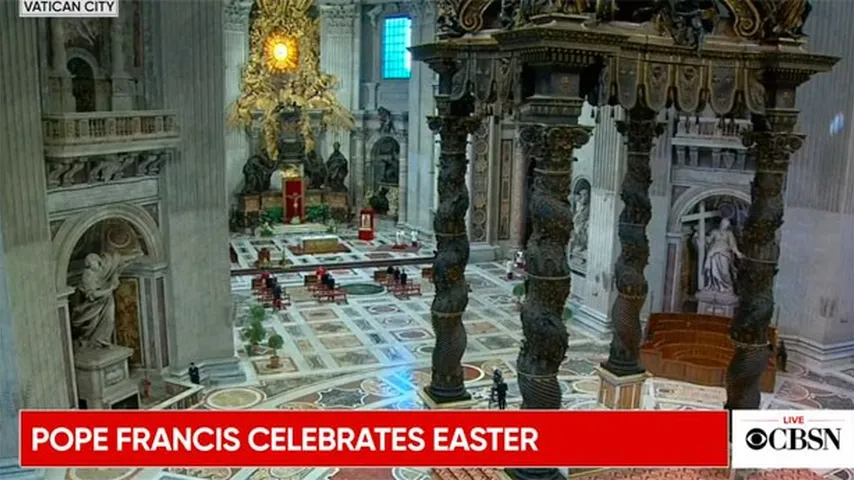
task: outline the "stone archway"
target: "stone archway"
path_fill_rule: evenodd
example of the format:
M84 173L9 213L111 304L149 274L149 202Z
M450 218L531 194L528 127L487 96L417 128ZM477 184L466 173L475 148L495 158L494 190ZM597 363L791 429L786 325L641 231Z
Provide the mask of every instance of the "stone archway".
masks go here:
M103 221L116 219L128 222L140 235L140 241L145 245L148 259L155 264L165 262L165 253L163 244L157 224L147 211L139 206L128 204L119 204L99 207L82 212L64 222L54 238L53 247L55 254L55 278L57 291L62 292L68 290L67 279L67 271L74 250L78 242L90 228Z
M57 290L56 307L61 326L65 328L63 347L65 360L69 370L71 400L76 404L78 394L71 332L69 299L76 290L68 284L68 270L77 245L92 228L105 221L121 220L131 226L138 235L150 264L156 266L165 265L165 252L157 224L147 211L139 206L127 204L119 204L100 207L84 211L66 220L54 236L53 244L55 277ZM165 312L160 301L154 300L146 309L147 314L151 320L144 328L153 333L165 330ZM146 353L146 358L142 363L147 366L160 366L161 362L155 360L163 356L168 344ZM158 279L145 279L146 289ZM157 287L163 285L162 278ZM158 274L162 275L162 270L158 270Z

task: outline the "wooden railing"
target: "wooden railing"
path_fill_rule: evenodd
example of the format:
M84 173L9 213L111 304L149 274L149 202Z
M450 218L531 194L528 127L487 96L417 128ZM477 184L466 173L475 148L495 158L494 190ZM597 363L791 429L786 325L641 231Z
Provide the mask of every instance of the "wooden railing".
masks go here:
M733 354L733 346L729 337L730 319L725 317L686 313L655 313L650 316L647 331L647 337L641 346L641 359L643 364L650 373L657 376L696 384L712 386L725 386L726 370ZM776 359L773 354L761 378L760 384L762 392L773 392L776 376ZM768 337L772 345L776 345L776 330L770 327Z

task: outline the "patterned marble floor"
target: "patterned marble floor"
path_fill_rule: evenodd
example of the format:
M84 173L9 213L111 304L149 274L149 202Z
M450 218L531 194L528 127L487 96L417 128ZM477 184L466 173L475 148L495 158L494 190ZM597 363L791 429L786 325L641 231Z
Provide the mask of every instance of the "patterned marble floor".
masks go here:
M279 278L292 296L293 304L282 312L270 312L265 328L286 338L280 369L267 368L269 351L253 357L240 350L249 378L247 384L208 391L202 409L424 409L415 391L430 381L429 359L434 341L429 318L432 289L426 281L424 296L401 300L370 286L372 272L366 269L347 269L333 272L339 283L352 290L346 305L319 304L302 291L302 274L289 274ZM500 368L509 382L508 408L518 408L521 401L515 378L515 361L522 333L511 283L503 278L503 266L497 263L469 265L465 275L471 286L470 302L464 320L469 336L464 366L468 388L478 403L474 408L487 408L492 370ZM430 472L420 469L275 469L192 469L174 468L165 470L77 469L50 472L49 476L77 480L187 480L195 478L221 480L427 480ZM792 364L787 373L780 373L775 393L763 396L763 407L782 409L854 409L854 368L817 372ZM560 371L564 409L596 409L598 382L593 369L607 355L607 345L589 337L570 325L570 351ZM642 408L657 409L719 409L725 400L724 390L655 378L648 382ZM233 278L233 294L240 318L244 320L255 301L249 287L250 278ZM632 472L591 474L589 480L659 478L646 472ZM853 471L820 472L824 479L854 480ZM669 478L713 479L718 477L696 472L691 476ZM238 326L234 334L238 345L245 344ZM418 267L408 267L413 278L418 276ZM772 475L760 478L792 478Z
M346 248L346 252L319 255L307 254L297 255L292 248L298 245L302 236L313 234L324 234L326 227L315 225L303 225L301 230L291 226L285 227L279 226L274 231L274 235L270 237L262 237L233 234L230 240L230 247L236 253L237 259L231 263L232 270L252 268L257 258L257 252L262 248L268 248L271 253L271 260L277 264L284 257L290 265L323 265L417 257L431 257L435 245L432 239L423 236L419 240L419 246L405 250L392 250L395 240L395 229L391 226L385 226L377 232L375 240L369 242L358 240L358 231L350 227L342 227L336 235L341 239L340 244ZM407 235L406 242L411 239ZM286 232L284 228L292 229Z

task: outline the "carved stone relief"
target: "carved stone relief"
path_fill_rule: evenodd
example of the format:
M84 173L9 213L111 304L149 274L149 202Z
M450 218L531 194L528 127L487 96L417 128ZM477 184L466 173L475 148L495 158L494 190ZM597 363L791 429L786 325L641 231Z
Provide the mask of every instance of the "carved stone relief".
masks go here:
M498 240L510 240L511 218L510 216L512 196L512 183L513 149L514 147L512 139L502 139L500 146L500 170L498 228Z
M489 123L492 118L486 118L472 135L473 157L472 162L471 213L471 242L487 242L487 212L489 189L489 165L490 137Z
M155 176L159 174L161 165L172 155L169 151L149 151L147 152L121 154L96 157L87 157L52 159L47 160L47 181L49 189L68 187L73 185L103 183L134 177Z

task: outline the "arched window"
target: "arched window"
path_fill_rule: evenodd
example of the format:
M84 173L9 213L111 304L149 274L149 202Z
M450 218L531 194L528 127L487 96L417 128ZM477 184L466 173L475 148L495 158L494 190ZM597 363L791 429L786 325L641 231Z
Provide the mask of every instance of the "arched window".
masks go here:
M411 45L411 18L408 16L394 16L385 18L383 25L383 39L382 43L383 55L383 68L382 70L384 79L409 79L411 70L411 55L408 49Z

